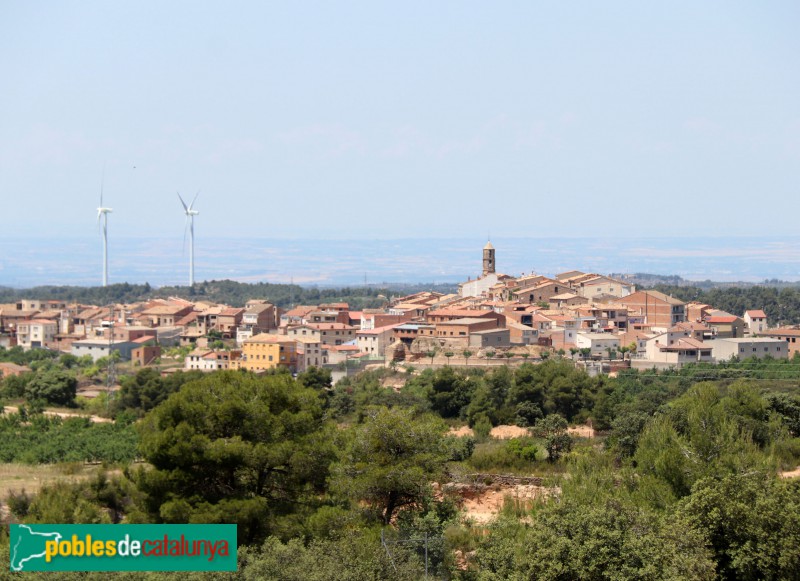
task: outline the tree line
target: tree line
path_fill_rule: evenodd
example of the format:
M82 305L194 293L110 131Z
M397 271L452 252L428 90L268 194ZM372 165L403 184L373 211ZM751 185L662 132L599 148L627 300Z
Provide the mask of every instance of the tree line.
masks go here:
M659 284L652 288L686 302L695 301L711 305L715 308L728 312L739 317L743 316L746 310L759 309L763 310L767 316L770 325L779 324L794 325L800 323L800 287L795 286L781 287L758 285L746 287L718 287L705 289L694 286L674 285L665 285Z
M101 287L62 286L50 285L21 289L0 286L0 303L11 303L21 299L57 300L102 306L113 303L130 303L158 298L181 297L190 300L205 300L241 308L248 300L263 299L283 308L299 304L316 304L330 302L346 302L356 309L380 307L390 296L401 296L425 290L436 290L444 293L453 292L455 286L443 284L398 284L375 286L322 287L267 283L245 283L229 280L211 280L197 283L193 286L173 286L153 287L147 283L141 284L119 283Z

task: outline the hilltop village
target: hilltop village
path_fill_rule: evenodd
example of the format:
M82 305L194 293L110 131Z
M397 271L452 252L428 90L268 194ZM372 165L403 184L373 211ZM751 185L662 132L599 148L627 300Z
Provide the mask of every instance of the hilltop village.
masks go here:
M73 304L51 300L24 300L0 306L0 346L50 349L96 360L116 352L116 358L137 366L162 365L165 349L180 359L171 369L202 370L244 369L260 372L282 366L298 374L312 367L328 367L335 379L371 365L496 365L509 361L538 360L552 356L569 357L592 373L612 372L621 368L653 369L678 368L689 363L715 362L754 357L788 358L799 350L800 328L772 327L758 304L742 313L727 313L707 304L685 303L655 290L637 290L632 283L599 274L570 271L550 277L531 273L512 276L496 272L496 250L489 241L482 250L481 275L460 284L457 293L424 292L388 299L381 309L351 310L347 303L300 305L284 311L265 299L249 301L243 308L175 298L105 306ZM21 372L12 363L4 363L4 374Z

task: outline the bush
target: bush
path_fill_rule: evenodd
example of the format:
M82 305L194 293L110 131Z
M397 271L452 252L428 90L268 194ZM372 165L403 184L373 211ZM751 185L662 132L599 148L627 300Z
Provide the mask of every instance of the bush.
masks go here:
M41 373L37 373L25 386L25 397L29 400L43 400L50 404L57 405L74 406L77 388L77 379L71 374L65 371L55 369L51 369Z
M516 438L504 441L493 441L477 445L472 455L468 460L468 464L477 471L496 472L510 471L526 473L530 473L539 453L539 449L534 438Z

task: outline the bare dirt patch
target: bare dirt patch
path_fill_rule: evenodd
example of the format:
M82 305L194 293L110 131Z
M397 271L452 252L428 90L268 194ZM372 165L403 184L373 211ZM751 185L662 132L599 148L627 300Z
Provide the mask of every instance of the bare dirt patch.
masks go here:
M535 501L559 494L561 489L529 484L494 483L489 485L451 484L446 486L447 489L458 494L462 500L462 507L465 517L478 524L486 524L493 520L501 511L506 502L513 502L523 507L530 505Z
M493 428L490 433L491 437L499 439L509 439L530 436L528 429L517 426L509 425L502 425ZM586 438L595 438L595 431L592 426L588 425L569 426L568 431L572 436ZM474 436L473 430L467 426L462 426L458 428L453 427L449 430L448 434L459 437Z
M0 499L4 500L11 491L19 492L24 489L28 493L37 493L45 485L58 481L75 481L87 479L93 475L101 468L97 465L83 465L76 468L71 463L68 467L63 465L29 465L13 463L0 464Z
M525 437L530 435L528 429L517 426L509 425L501 425L493 428L490 432L490 436L497 439L508 439Z
M793 470L789 471L783 471L779 474L783 478L795 478L800 477L800 466L799 466Z
M402 376L389 376L383 378L381 383L384 388L390 388L397 392L401 391L404 386L406 382L406 378Z
M107 423L112 421L111 419L93 415L70 412L65 412L49 411L45 410L42 415L57 416L64 418L81 417L87 418L96 423ZM6 406L4 409L6 413L18 413L19 411L18 407L12 406Z
M568 433L573 436L587 438L595 438L595 431L591 425L579 425L577 426L572 426L568 427Z

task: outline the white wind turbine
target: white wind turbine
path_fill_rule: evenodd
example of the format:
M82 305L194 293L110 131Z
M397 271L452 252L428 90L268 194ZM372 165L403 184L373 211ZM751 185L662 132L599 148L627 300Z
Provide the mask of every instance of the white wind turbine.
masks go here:
M199 190L188 207L178 192L179 199L184 209L186 217L186 226L189 232L190 251L189 258L190 268L189 275L189 282L190 286L194 286L194 217L200 213L192 208L199 194ZM186 233L186 229L184 232L184 246L185 248Z
M108 263L107 240L107 215L112 212L112 209L103 206L103 195L104 175L101 181L100 205L97 209L97 215L98 229L102 228L103 242L103 276L102 281L103 287L106 287L108 283Z

